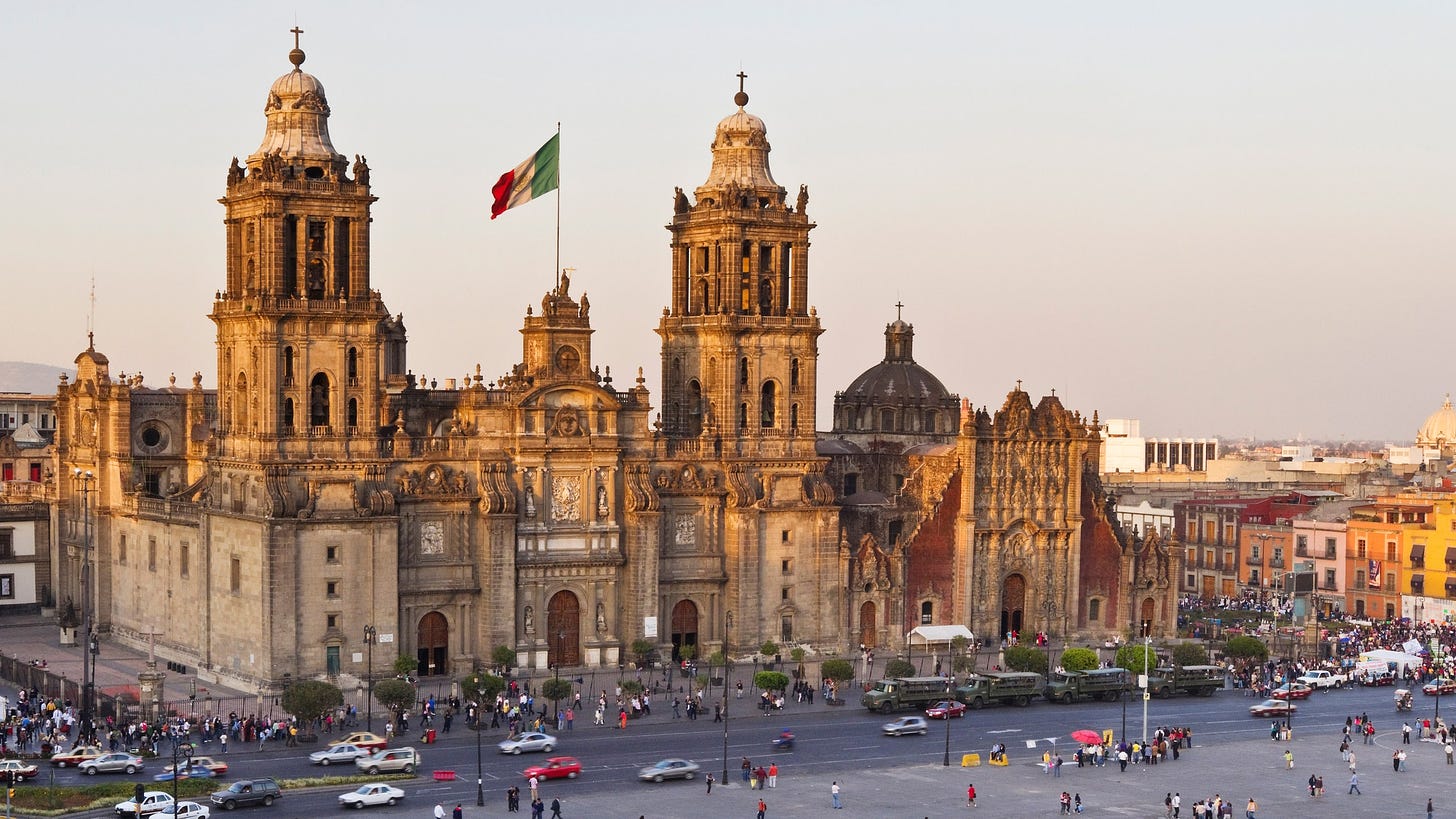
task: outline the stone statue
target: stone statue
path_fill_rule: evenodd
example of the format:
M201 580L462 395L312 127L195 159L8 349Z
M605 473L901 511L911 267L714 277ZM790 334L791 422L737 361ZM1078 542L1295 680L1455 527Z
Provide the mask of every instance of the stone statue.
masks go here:
M356 155L353 165L353 171L356 183L365 186L369 186L369 175L370 171L365 157L361 155Z
M534 519L536 515L536 507L534 489L532 485L528 484L525 490L525 513L528 518Z
M806 212L809 196L807 189L807 185L801 183L796 203L796 211L802 214Z
M590 304L586 293L584 290L579 303L579 317L585 319L589 317Z
M599 634L604 634L606 631L606 620L604 604L598 602L596 612L596 629Z
M227 179L227 183L229 187L241 182L245 177L245 172L239 162L238 157L233 157L228 173Z
M534 614L533 607L528 605L524 609L524 629L527 634L533 634L535 629Z
M675 213L681 214L686 213L691 209L686 195L681 187L675 187L674 209Z
M598 485L597 490L597 517L605 519L609 512L607 491L605 486Z
M735 180L730 180L727 185L725 191L725 199L729 207L736 208L741 205L740 188Z
M566 269L562 269L560 276L560 281L558 290L558 294L563 297L567 296L569 291L570 281L569 273Z

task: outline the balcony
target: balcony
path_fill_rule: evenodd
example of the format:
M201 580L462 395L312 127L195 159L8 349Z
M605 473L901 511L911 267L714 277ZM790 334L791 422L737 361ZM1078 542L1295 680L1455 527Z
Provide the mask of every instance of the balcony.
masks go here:
M1267 565L1272 569L1282 569L1286 567L1285 560L1281 557L1271 557Z
M1251 554L1246 556L1245 561L1246 564L1252 566L1263 566L1263 559L1258 555Z

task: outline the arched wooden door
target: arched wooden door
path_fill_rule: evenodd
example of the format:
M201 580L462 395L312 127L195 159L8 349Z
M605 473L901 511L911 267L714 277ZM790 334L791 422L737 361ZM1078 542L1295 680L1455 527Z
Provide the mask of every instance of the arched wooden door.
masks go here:
M573 592L563 590L556 593L548 603L547 624L548 664L560 666L580 665L580 602Z
M1141 634L1144 636L1151 636L1153 632L1153 625L1156 606L1154 598L1148 597L1142 602L1141 611Z
M860 608L859 641L864 648L872 648L876 647L877 621L877 607L873 601L865 601Z
M698 611L696 606L692 601L685 599L679 601L672 610L671 627L672 657L674 661L680 661L680 649L684 646L689 645L696 646L698 629Z
M419 663L417 674L422 677L449 674L448 659L448 649L449 629L446 619L441 613L432 611L420 619L417 629L417 659Z
M1020 632L1023 626L1023 612L1025 607L1026 591L1026 581L1020 574L1012 574L1007 577L1003 583L1002 598L1001 633L1003 639L1009 632Z

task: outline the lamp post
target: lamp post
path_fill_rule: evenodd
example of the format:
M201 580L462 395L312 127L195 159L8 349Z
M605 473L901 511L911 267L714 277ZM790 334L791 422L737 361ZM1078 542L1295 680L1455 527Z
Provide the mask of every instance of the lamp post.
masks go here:
M1148 732L1147 728L1148 716L1148 704L1150 697L1148 686L1148 668L1151 638L1149 634L1144 633L1144 658L1143 687L1143 717L1142 744L1146 747Z
M1043 634L1045 652L1047 660L1047 672L1049 676L1053 668L1051 658L1051 639L1050 630L1056 610L1056 604L1050 597L1050 587L1047 592L1047 597L1043 602L1042 607L1045 613L1045 628Z
M482 719L484 703L485 689L479 672L476 674L476 686L477 692L475 716L477 766L477 806L484 806L483 781L483 769L480 736L484 729Z
M947 683L947 697L946 710L944 715L945 727L945 742L943 762L943 767L949 767L950 763L950 730L951 716L950 709L955 701L949 699L949 687Z
M364 640L367 652L366 669L367 692L366 709L367 730L372 733L373 729L372 720L372 711L373 697L372 693L373 681L372 649L377 639L377 629L371 625L364 625Z
M192 760L195 749L191 743L181 741L182 737L174 732L173 738L172 767L172 792L174 804L178 801L178 782L185 770L189 775L192 765ZM178 730L174 725L173 731Z
M81 736L90 736L93 732L94 717L92 710L96 645L93 632L91 594L91 554L92 542L90 512L90 495L94 490L91 483L96 479L92 472L76 468L73 472L74 477L82 483L83 511L83 542L80 578L82 602L82 632L86 641L83 648L83 681L81 697Z
M722 753L723 764L720 782L726 785L728 778L728 692L730 687L729 680L732 664L732 660L728 658L725 650L724 671L724 679L722 699L723 744Z

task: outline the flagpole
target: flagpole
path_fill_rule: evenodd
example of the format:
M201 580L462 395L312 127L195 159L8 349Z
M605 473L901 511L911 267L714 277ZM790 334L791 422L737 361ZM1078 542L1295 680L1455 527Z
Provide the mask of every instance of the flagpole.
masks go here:
M560 258L561 216L560 159L559 137L561 132L561 124L558 120L557 127L557 137L558 141L557 162L558 182L557 186L556 227L555 268L554 272L557 288L560 288L560 275L561 271Z

